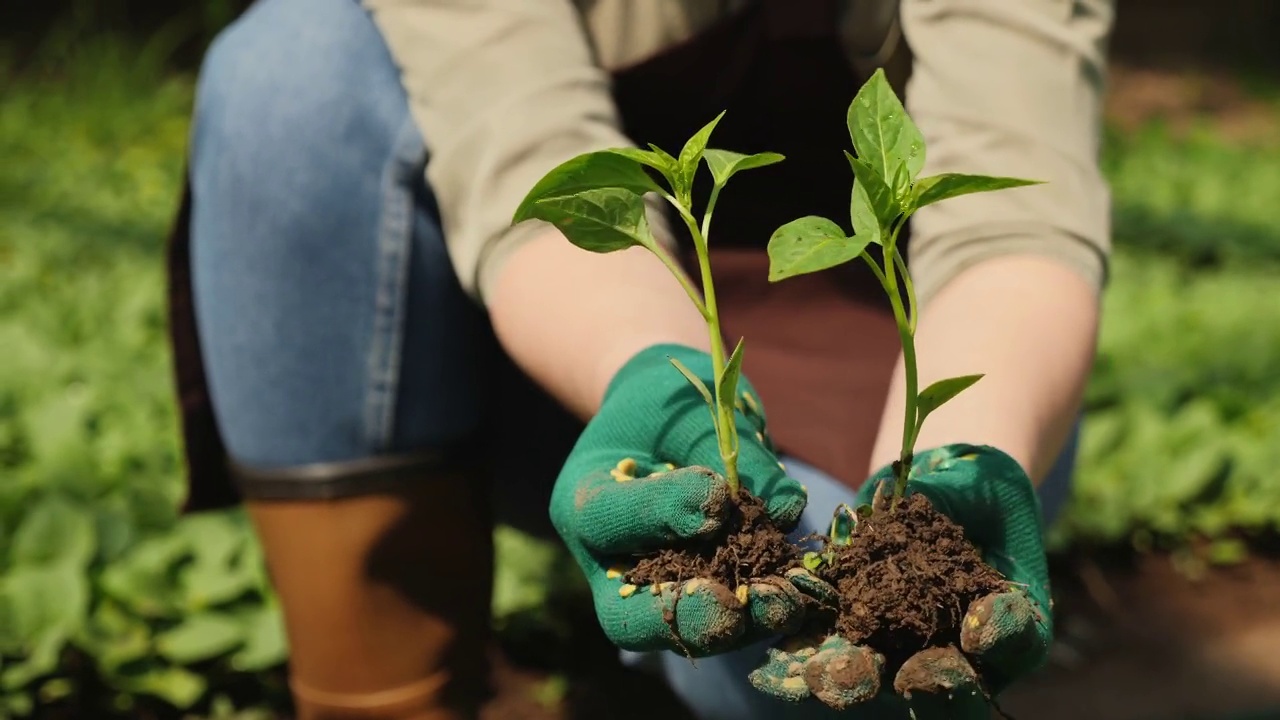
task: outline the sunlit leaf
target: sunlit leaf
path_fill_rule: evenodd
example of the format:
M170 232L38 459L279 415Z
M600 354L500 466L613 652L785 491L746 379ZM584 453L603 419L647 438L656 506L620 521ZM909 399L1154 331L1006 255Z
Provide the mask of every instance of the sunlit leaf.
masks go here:
M90 563L97 551L97 542L94 516L86 509L54 493L42 497L28 509L14 535L10 555L12 562L19 565L32 565L67 564L81 571Z
M918 411L917 425L922 424L925 418L935 410L981 379L983 374L976 374L949 378L935 382L919 392L917 404Z
M811 572L815 571L823 564L824 560L820 553L811 551L804 554L802 562L804 567Z
M218 657L239 647L245 640L246 630L242 622L236 617L219 613L207 612L187 617L175 627L159 635L156 640L156 649L159 654L174 663L186 665Z
M900 211L891 191L882 178L868 164L846 152L846 157L855 176L851 198L850 215L855 235L863 237L873 244L881 244L884 239L883 234L888 231Z
M1042 184L1041 181L1004 177L995 177L948 173L918 179L912 191L911 203L914 208L923 207L947 199L968 194L979 193Z
M667 357L672 364L700 394L709 406L714 408L715 402L710 390L706 386L702 379L695 374L685 365L681 361L674 357Z
M689 139L681 150L678 160L679 174L682 184L680 190L681 194L687 194L693 185L694 178L713 131L725 114L723 110Z
M724 186L732 176L741 171L763 167L781 162L785 159L781 154L769 152L746 155L730 151L717 149L705 149L704 158L713 176L713 181L716 186Z
M741 368L745 338L740 339L727 361L722 375L717 382L717 397L720 407L733 408L737 395L737 387L741 372ZM735 431L731 427L729 431Z
M255 609L241 618L244 628L245 643L242 648L231 657L231 666L238 671L247 672L259 672L281 665L287 660L288 652L287 638L282 614L279 607L273 602Z
M138 694L155 696L169 703L180 710L188 709L204 695L208 687L207 682L202 676L179 667L152 666L135 674L117 675L113 682L126 690Z
M768 254L770 261L769 280L774 282L794 276L824 270L841 264L858 257L870 242L864 237L848 237L840 227L828 219L812 216L808 216L790 222L775 230L768 244Z
M646 173L643 166L635 159L611 150L605 150L577 156L563 163L545 175L527 194L514 214L513 223L536 218L541 219L534 206L550 198L574 196L587 191L606 189L622 189L638 195L661 190L653 178Z
M857 156L871 166L881 178L905 183L914 179L923 168L925 160L925 144L921 132L911 119L885 76L883 69L877 69L856 95L848 110L847 123ZM902 195L905 187L894 187L895 195ZM905 165L907 173L902 174L898 172L899 165Z
M646 216L646 206L641 196L625 189L605 188L579 191L575 194L544 198L530 207L529 216L552 223L575 245L586 250L599 253L608 253L636 246L656 248L656 242L651 235Z

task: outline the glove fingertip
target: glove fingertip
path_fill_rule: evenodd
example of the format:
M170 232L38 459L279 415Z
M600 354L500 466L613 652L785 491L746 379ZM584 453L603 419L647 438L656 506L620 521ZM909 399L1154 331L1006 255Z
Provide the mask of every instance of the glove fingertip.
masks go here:
M785 532L792 530L798 523L808 503L808 494L805 488L798 482L789 477L784 476L767 484L759 493L766 498L765 505L766 512L777 527Z
M884 656L864 646L850 644L842 639L825 642L817 655L805 662L804 677L814 696L835 710L845 710L855 705L870 701L881 691L881 677L885 663Z
M802 568L794 568L787 571L786 578L798 591L824 605L836 605L839 599L836 589L806 569Z
M1051 631L1042 612L1021 591L1014 590L988 595L973 601L961 624L961 647L965 652L983 658L983 663L994 671L999 685L1041 665L1047 656L1051 640Z
M784 671L779 671L766 666L752 671L748 676L748 681L756 690L780 700L798 703L811 697L811 692L805 679L801 676L789 675Z
M759 630L780 634L788 634L797 630L804 617L804 602L798 590L790 583L780 579L776 581L755 582L750 585L748 595L748 608L753 626Z
M979 688L978 676L973 667L954 646L926 648L907 659L894 678L894 690L909 700L916 694L951 697L977 692Z
M671 623L678 634L682 653L703 656L731 650L747 632L747 617L741 601L735 593L719 583L705 579L693 579L682 584L676 591L677 595L671 607Z

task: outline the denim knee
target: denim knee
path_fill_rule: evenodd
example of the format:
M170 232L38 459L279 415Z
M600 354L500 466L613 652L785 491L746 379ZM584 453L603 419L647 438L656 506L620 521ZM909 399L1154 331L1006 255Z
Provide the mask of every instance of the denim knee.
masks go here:
M433 197L425 184L426 147L412 120L396 68L377 29L359 4L351 0L261 0L214 41L200 73L192 141L192 270L196 314L215 412L232 457L243 464L270 467L354 459L454 441L478 422L473 360L467 355L477 316L460 290L445 250Z

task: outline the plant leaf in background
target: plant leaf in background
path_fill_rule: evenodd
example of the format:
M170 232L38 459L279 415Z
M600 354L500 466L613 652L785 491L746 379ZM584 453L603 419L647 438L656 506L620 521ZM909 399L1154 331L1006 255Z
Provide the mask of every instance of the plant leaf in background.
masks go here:
M157 697L180 709L190 708L205 694L208 684L204 677L191 671L179 667L156 665L147 665L142 669L118 675L114 681L124 689L135 694Z
M30 508L13 536L9 558L12 565L33 567L48 566L68 567L78 573L83 572L98 551L94 517L88 510L57 494L51 494L43 497Z
M242 625L244 642L243 647L230 658L232 668L244 672L259 672L279 666L287 660L288 646L282 612L277 602L273 600L244 612L239 619Z
M236 618L216 612L205 612L200 614L187 616L174 627L159 634L156 638L156 650L161 656L174 663L182 665L192 664L224 655L240 647L245 641L245 629L243 623Z

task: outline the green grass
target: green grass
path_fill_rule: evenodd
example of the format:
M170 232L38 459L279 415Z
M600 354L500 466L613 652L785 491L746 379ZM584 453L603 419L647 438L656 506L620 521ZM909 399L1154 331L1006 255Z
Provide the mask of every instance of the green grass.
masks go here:
M164 76L107 42L72 63L13 80L0 98L0 304L0 655L0 713L77 694L83 677L64 673L57 654L68 642L94 656L120 710L155 696L209 715L227 704L216 696L227 679L277 665L286 651L257 549L239 512L179 520L176 510L183 488L165 334L163 240L177 203L192 91L191 78ZM1202 132L1180 141L1157 128L1111 140L1106 159L1117 206L1117 247L1075 498L1054 539L1060 544L1138 540L1176 545L1193 536L1230 537L1280 524L1280 331L1280 225L1272 209L1280 192L1280 148L1237 147ZM536 614L549 602L545 573L563 571L563 555L511 532L501 532L495 613L501 620ZM1211 559L1231 559L1241 546L1219 542Z

